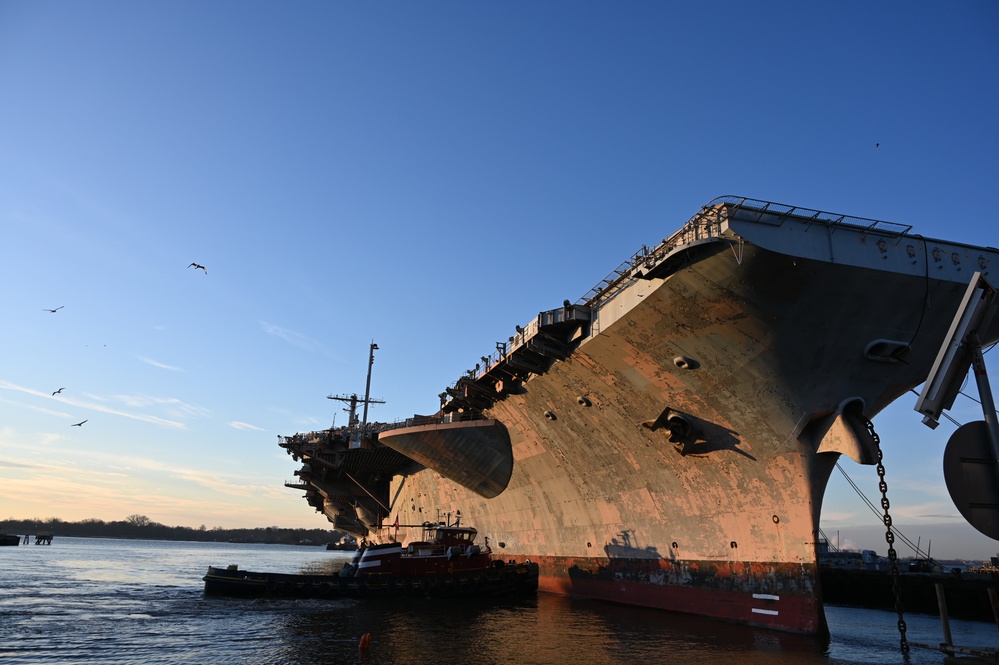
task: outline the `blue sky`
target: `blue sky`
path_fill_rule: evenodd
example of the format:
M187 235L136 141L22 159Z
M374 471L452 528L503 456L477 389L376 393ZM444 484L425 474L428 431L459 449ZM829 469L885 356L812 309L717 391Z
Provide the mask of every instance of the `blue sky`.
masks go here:
M665 238L711 198L734 194L913 225L915 233L978 244L999 245L991 210L999 174L995 112L999 104L999 6L992 2L649 3L42 2L0 1L0 262L4 318L0 334L0 517L121 518L139 512L160 523L196 526L328 526L295 492L282 486L296 468L275 437L346 422L330 393L363 392L369 343L376 341L372 418L386 421L436 410L438 393L536 312L579 297L637 249ZM922 427L910 396L875 420L884 442L895 523L911 538L932 539L935 525L961 522L942 483L941 453L953 427ZM837 473L828 492L822 526L829 534L876 521ZM996 543L965 526L954 555L984 557L996 553ZM876 499L874 470L845 462L846 471ZM961 422L982 417L966 399L953 414Z

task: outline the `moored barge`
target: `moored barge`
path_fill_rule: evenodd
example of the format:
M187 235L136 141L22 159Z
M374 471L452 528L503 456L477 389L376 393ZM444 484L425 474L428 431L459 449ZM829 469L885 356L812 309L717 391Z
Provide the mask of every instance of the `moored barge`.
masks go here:
M484 550L474 543L476 529L454 525L426 523L422 525L423 538L404 547L396 542L360 546L351 560L336 575L271 573L240 570L235 564L224 568L210 567L203 579L205 595L256 598L311 598L328 599L344 597L358 598L412 596L449 597L483 597L536 593L538 586L538 565L529 561L519 562L492 558L488 545Z

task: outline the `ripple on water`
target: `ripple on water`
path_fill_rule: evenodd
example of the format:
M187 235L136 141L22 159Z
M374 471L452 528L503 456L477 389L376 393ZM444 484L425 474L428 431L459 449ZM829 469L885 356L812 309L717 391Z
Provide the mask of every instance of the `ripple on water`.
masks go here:
M454 603L419 600L364 602L347 599L332 601L247 600L204 597L202 577L209 565L238 564L242 569L296 572L338 567L349 554L328 552L316 548L138 541L101 541L62 538L48 548L8 548L22 552L0 554L0 659L4 664L41 663L48 665L178 663L260 665L400 665L431 660L435 663L599 665L675 662L696 665L737 662L741 665L797 665L902 664L894 613L840 608L828 609L832 637L828 642L679 615L543 595L533 599ZM970 622L952 622L955 639L967 645L998 647L995 626ZM910 640L939 643L940 624L934 617L908 617ZM911 665L940 665L940 653L912 652ZM362 634L372 633L373 647L362 660L357 645Z

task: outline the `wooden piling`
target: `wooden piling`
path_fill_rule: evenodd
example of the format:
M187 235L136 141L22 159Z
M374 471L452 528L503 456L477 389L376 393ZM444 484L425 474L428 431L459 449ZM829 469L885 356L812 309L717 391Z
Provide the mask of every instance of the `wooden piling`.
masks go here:
M949 622L949 619L943 585L940 583L936 583L935 588L945 644L949 646L954 644L953 643Z
M996 591L994 587L988 587L988 593L992 609L994 621L999 628L999 600L997 600L997 595Z

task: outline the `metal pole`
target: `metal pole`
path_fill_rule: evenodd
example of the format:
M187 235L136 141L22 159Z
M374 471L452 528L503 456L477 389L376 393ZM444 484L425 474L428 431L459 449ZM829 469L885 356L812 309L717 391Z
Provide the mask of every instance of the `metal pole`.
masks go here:
M349 472L343 471L345 476L354 483L382 508L388 513L391 510L366 488L364 484L360 482L353 476Z
M374 356L374 351L379 349L376 343L372 342L369 349L369 360L366 385L364 404L363 412L362 429L363 430L367 423L368 408L370 395L371 374Z
M940 583L935 583L935 588L942 627L943 630L944 642L947 646L953 645L949 621L949 617L945 597L943 585Z
M999 461L999 423L997 419L995 405L989 383L985 364L977 332L968 333L967 340L971 354L972 364L980 396L984 416L993 450Z

